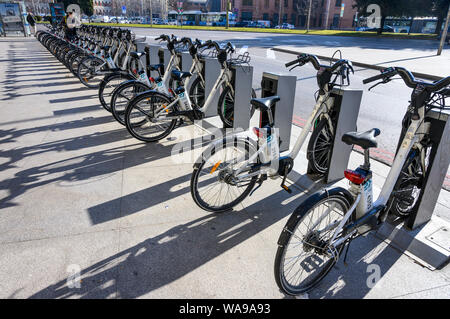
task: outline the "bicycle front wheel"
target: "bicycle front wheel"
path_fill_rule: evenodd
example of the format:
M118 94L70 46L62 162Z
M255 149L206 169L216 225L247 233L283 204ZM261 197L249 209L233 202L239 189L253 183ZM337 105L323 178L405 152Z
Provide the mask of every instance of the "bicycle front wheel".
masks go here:
M120 124L125 125L125 113L129 103L138 94L150 90L150 88L145 84L141 82L137 81L129 81L124 83L123 83L115 89L112 95L110 105L112 113L114 117Z
M171 104L170 98L164 95L154 91L150 91L136 96L129 104L125 113L125 124L130 134L137 139L146 142L156 142L168 136L176 126L177 120L169 117L165 118L156 118L157 112Z
M111 100L114 89L122 83L127 80L131 80L133 78L131 75L122 73L115 73L110 75L105 76L100 85L99 90L99 100L104 109L111 113Z
M224 212L230 210L244 200L253 188L257 180L257 176L239 179L233 172L239 168L244 169L240 175L251 173L252 165L248 160L253 153L256 152L256 148L248 141L243 139L231 140L224 139L221 143L206 151L202 156L202 162L197 164L194 169L191 179L191 194L194 200L199 207L207 211L216 212Z
M307 152L307 158L309 162L309 166L313 173L321 175L325 174L328 170L330 161L331 153L331 148L334 140L333 131L330 127L329 123L327 119L323 118L314 129L309 141Z
M406 218L417 208L428 168L432 148L432 144L421 145L424 147L421 151L415 148L411 150L394 187L393 191L388 202L388 207L390 207L390 212L401 218Z
M344 246L344 243L335 249L330 249L329 243L339 224L351 205L352 197L345 190L337 188L314 194L297 208L291 216L283 230L278 241L278 248L275 259L275 279L280 289L289 295L297 295L307 292L319 283L325 277L335 264Z
M81 60L78 66L78 71L77 69L78 76L82 84L89 88L95 89L100 87L100 84L104 75L98 73L96 69L100 66L104 64L103 60L94 56L88 56Z
M234 123L234 117L235 97L230 87L226 86L222 92L219 98L218 107L218 113L222 121L225 128L232 128ZM252 117L255 111L254 105L249 105L250 118ZM256 98L256 93L252 88L251 98Z

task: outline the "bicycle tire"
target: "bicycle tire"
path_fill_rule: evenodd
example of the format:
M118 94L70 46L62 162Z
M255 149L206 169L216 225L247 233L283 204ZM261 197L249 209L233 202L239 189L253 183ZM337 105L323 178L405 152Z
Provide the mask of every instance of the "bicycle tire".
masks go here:
M134 77L126 73L115 73L106 75L100 84L99 90L98 94L99 100L102 106L106 111L111 112L111 109L110 105L112 94L115 88L119 85L125 81L134 79L132 78ZM122 81L118 85L114 84L114 81ZM110 93L109 89L112 89Z
M201 208L206 211L217 213L220 213L232 210L235 206L239 204L248 196L255 185L258 178L258 176L253 176L241 194L235 199L228 203L219 206L215 206L208 204L199 191L199 179L201 172L210 157L211 158L216 154L216 150L223 150L231 145L234 147L239 147L243 150L250 152L256 152L257 147L248 140L246 139L233 139L232 141L225 138L218 146L208 150L202 154L202 161L194 166L194 170L191 177L190 188L192 197L195 203ZM220 176L220 161L213 166L214 171L218 171ZM245 158L249 158L250 154L247 154ZM220 196L222 191L220 191L219 198Z
M219 98L218 106L217 107L217 111L223 124L224 128L232 128L234 124L234 96L232 101L226 97L230 97L231 91L230 87L226 86L223 90ZM249 104L250 114L250 118L254 115L255 109L253 105ZM256 92L252 88L251 94L251 98L256 98Z
M168 136L172 132L175 127L177 123L177 119L169 120L168 121L169 124L166 129L156 136L150 137L145 136L137 132L137 128L142 128L142 126L147 123L140 124L144 121L148 123L152 122L147 119L141 120L137 123L133 123L132 120L134 117L133 111L137 110L137 105L144 100L148 101L153 98L158 99L168 105L172 102L170 98L165 95L155 91L149 91L138 95L131 101L129 103L125 115L125 121L126 127L128 131L131 135L137 139L148 143L151 142L156 142ZM147 118L149 116L145 113L142 113L142 111L138 110L140 113L145 114Z
M329 127L329 123L326 118L322 118L314 129L309 140L307 151L307 158L309 163L309 167L313 174L324 175L328 171L331 157L331 150L334 138Z
M331 270L337 261L337 258L331 258L325 263L325 267L314 277L302 286L299 285L295 286L289 283L285 274L285 265L284 263L288 247L292 239L299 238L299 236L294 236L297 229L310 214L314 213L313 209L324 203L328 202L332 200L336 203L340 204L343 210L342 215L346 213L353 203L353 198L349 192L342 188L333 188L335 189L322 190L312 195L296 208L288 220L278 240L278 247L275 258L274 265L274 270L275 280L279 288L288 295L296 296L309 291L320 283ZM310 232L305 234L301 239L301 247L311 251L318 252L313 243L319 242L320 238L312 236L317 236L317 232ZM307 260L303 262L296 261L291 264L306 267L311 266ZM339 256L345 244L341 244L336 250L337 256ZM318 257L317 259L311 257L310 262L317 262L322 259ZM307 223L315 225L312 221L312 215ZM300 250L300 244L295 247ZM318 226L322 225L320 220Z

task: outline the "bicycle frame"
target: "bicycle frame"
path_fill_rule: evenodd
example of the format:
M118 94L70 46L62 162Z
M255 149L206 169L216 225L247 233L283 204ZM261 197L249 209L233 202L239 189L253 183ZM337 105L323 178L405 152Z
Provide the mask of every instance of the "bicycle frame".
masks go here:
M334 99L330 98L328 89L326 89L324 95L320 95L308 119L305 124L292 150L288 156L294 159L297 157L316 119L321 115L325 116L330 123L330 129L333 130L331 119L328 113L334 103ZM251 174L253 176L264 174L271 174L269 175L277 174L280 155L279 151L275 153L270 152L268 157L267 152L268 144L266 143L260 147L257 153L249 158L246 162L251 163L256 160L257 156L260 156L260 161L266 165L256 172ZM245 168L246 164L242 168L235 171L236 179L239 180L247 178L249 177L245 175L242 177L238 176ZM274 141L278 141L278 130L274 129L275 133ZM271 163L275 164L267 167Z
M359 204L362 199L362 193L366 196L372 196L372 189L370 186L370 194L364 194L363 185L360 185L354 202L352 206L345 215L330 240L330 244L335 248L337 247L357 232L357 228L365 223L370 218L378 213L385 208L408 156L414 145L421 150L420 144L420 140L428 130L429 126L424 122L425 116L425 108L423 105L419 110L419 120L412 120L410 125L403 139L389 173L382 188L379 196L375 202L367 207L362 207ZM355 210L357 214L360 218L348 225L344 226L352 215ZM342 230L346 231L348 234L334 241ZM381 221L384 222L387 216L384 216Z
M218 78L217 79L203 107L198 110L204 114L209 108L212 105L213 99L223 83L230 86L234 95L234 91L230 83L231 79L231 71L227 68L222 68ZM169 105L162 107L155 111L155 119L163 119L167 118L167 114L166 110L171 108L176 105L180 103L181 96L176 96L175 98ZM197 69L199 75L204 82L201 72L200 62L196 57L195 61L191 67L191 70ZM188 94L184 97L189 100L188 104L192 105ZM169 75L170 72L166 72L164 78ZM173 55L170 60L169 65L172 61L172 58L177 55ZM167 79L163 79L163 83L166 83ZM182 115L176 117L181 119ZM164 115L160 117L161 113ZM178 57L175 58L178 60Z

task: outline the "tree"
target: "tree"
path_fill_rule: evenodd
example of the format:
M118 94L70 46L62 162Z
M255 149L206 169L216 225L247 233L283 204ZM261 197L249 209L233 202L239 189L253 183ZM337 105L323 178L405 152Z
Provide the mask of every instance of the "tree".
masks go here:
M449 10L450 0L435 0L431 1L433 2L431 9L432 11L432 15L438 18L437 24L436 26L435 33L439 35L441 31L443 22L446 17L448 10Z

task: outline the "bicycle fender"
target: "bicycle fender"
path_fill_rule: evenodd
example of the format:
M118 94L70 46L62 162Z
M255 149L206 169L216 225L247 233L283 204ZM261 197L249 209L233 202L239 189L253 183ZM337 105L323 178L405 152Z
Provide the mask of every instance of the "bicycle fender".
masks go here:
M134 79L130 79L132 80L128 80L124 82L123 82L115 88L111 94L111 96L113 95L120 89L125 85L131 83L136 82L140 82Z
M344 196L351 206L353 203L354 199L350 192L346 189L341 187L336 187L332 188L324 188L317 191L310 196L297 207L290 217L282 231L277 243L280 247L286 245L289 239L290 235L288 228L289 225L296 224L300 218L304 217L304 215L320 201L326 198L331 195L335 195L339 194Z
M206 160L208 155L214 154L217 147L225 144L229 144L234 143L239 141L242 142L248 142L251 148L255 151L257 150L256 142L249 137L247 132L241 132L229 135L228 135L223 138L212 141L208 146L203 152L201 156L197 159L193 166L195 170L199 169L202 162Z

